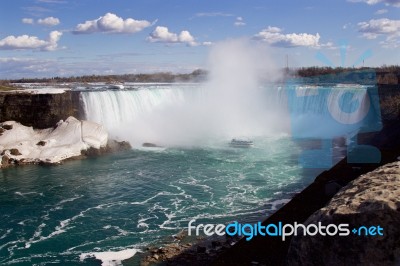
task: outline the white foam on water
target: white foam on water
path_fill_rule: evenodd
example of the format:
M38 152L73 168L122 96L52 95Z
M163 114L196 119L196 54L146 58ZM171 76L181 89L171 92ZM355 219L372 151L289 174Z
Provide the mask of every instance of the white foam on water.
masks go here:
M16 190L15 194L21 196L21 197L25 197L26 195L37 194L41 196L45 196L44 195L43 193L33 192L23 192L25 193L17 191Z
M140 214L139 215L141 218L138 219L137 224L137 228L142 228L146 229L146 231L148 230L149 226L149 224L145 222L153 219L157 219L159 218L155 215L150 216L150 217L146 215L144 216Z
M55 236L63 233L67 231L68 229L68 225L72 222L79 218L84 217L85 213L93 209L100 208L104 207L102 206L111 205L109 204L103 204L92 207L82 211L78 214L70 218L60 221L58 226L55 227L55 231L54 231L47 236L42 236L42 229L47 225L44 223L40 224L36 230L34 234L25 244L25 248L30 248L31 245L51 238ZM49 213L46 214L46 215L42 217L44 220L48 220Z
M168 149L165 147L145 147L141 146L143 147L136 147L135 149L142 151L146 151L158 153L164 152Z
M272 210L276 210L279 208L277 207L285 204L289 202L291 200L289 199L278 199L280 200L271 201L273 202L269 202L267 203L272 204Z
M14 229L8 229L0 238L0 240L3 239L9 235L13 230Z
M153 196L148 198L148 199L142 201L130 202L130 204L135 205L143 205L156 198L160 196L171 196L182 195L182 193L179 194L167 192L165 191L161 191L163 192L159 192Z
M4 244L0 246L0 250L1 250L6 247L8 246L15 245L19 243L21 243L24 241L21 239L18 240L9 242Z
M55 205L61 205L68 202L71 202L83 197L83 195L76 195L73 197L62 200L58 203Z
M122 229L118 226L107 225L102 227L104 228L102 229L114 229L120 234L118 235L125 236L127 235L130 234L130 232Z
M102 261L102 266L113 266L122 265L122 261L131 258L140 250L132 248L131 249L127 249L119 251L110 251L100 252L82 253L79 257L81 262L88 258L94 258Z

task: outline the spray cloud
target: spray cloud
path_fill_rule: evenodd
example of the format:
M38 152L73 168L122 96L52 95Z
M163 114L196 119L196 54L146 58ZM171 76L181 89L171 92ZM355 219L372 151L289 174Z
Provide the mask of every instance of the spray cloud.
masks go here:
M249 137L270 134L280 127L283 118L278 115L279 111L272 107L272 103L277 98L267 94L271 90L266 90L265 82L277 80L279 76L268 56L268 52L266 48L242 39L225 41L214 45L211 49L208 62L209 79L206 83L190 88L179 88L173 85L169 88L149 90L109 92L87 93L85 100L88 112L88 118L104 124L108 127L112 135L117 136L121 139L129 140L135 147L147 142L168 146L181 145L195 146L207 143L211 140L220 140L227 141L234 137L243 136ZM272 97L273 101L267 101Z

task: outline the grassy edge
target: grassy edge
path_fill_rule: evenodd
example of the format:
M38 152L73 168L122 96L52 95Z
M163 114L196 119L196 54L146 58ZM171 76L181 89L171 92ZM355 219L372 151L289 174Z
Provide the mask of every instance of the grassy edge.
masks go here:
M0 92L3 91L9 91L21 89L17 87L8 86L0 85Z

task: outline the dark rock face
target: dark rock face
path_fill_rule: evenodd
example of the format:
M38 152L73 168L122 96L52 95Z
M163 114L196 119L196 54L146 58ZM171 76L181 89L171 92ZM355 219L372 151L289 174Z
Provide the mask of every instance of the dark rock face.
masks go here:
M148 142L144 143L143 142L142 147L161 147L153 143L146 143Z
M10 130L14 127L11 125L3 125L2 128L4 130Z
M10 149L10 154L16 156L23 155L18 151L20 150L13 148L15 149Z
M321 209L308 218L305 224L316 224L320 222L324 225L345 223L349 224L349 230L363 226L379 226L383 228L383 235L365 236L365 232L360 236L350 232L350 236L323 236L319 235L313 236L297 236L292 238L287 258L287 265L400 265L400 166L400 162L395 162L383 166L354 180L346 186L331 200L327 206Z
M118 141L110 139L105 147L101 147L98 149L92 148L92 147L86 150L83 150L82 153L83 156L92 157L119 152L122 151L130 150L132 148L129 142L123 141Z
M63 120L70 116L73 116L79 119L84 119L83 111L80 102L80 92L67 91L67 92L59 94L35 94L19 92L0 93L0 121L17 121L24 125L40 129L53 127L58 121Z
M396 120L400 120L400 107L399 103L400 97L400 85L380 85L378 88L380 102L382 121L385 122Z

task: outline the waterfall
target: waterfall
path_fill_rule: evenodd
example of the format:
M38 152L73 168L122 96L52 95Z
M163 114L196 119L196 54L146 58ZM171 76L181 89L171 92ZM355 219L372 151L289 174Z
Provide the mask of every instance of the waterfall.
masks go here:
M183 91L179 89L175 90L167 89L148 89L142 90L114 91L110 90L94 92L82 92L85 113L87 119L97 122L106 126L109 130L113 130L124 125L133 122L136 118L152 112L152 111L165 106L181 103L185 101L185 97Z
M357 89L353 86L331 87L318 87L295 85L288 85L283 88L275 86L265 86L254 91L249 91L249 97L242 93L238 95L220 94L200 85L194 86L184 86L172 85L161 88L151 88L144 85L141 89L133 90L114 90L81 92L86 118L105 125L113 137L129 140L133 145L140 145L144 142L152 142L163 145L192 145L210 138L218 137L227 139L239 136L254 136L287 133L296 138L331 138L356 133L362 130L366 132L379 130L380 125L379 101L377 101L374 89L363 87Z
M291 118L291 132L292 136L302 138L306 137L321 138L332 138L349 134L354 135L360 131L365 132L372 132L380 130L381 124L379 101L376 87L363 87L355 85L347 85L319 87L293 85L289 85L286 90L288 107Z

